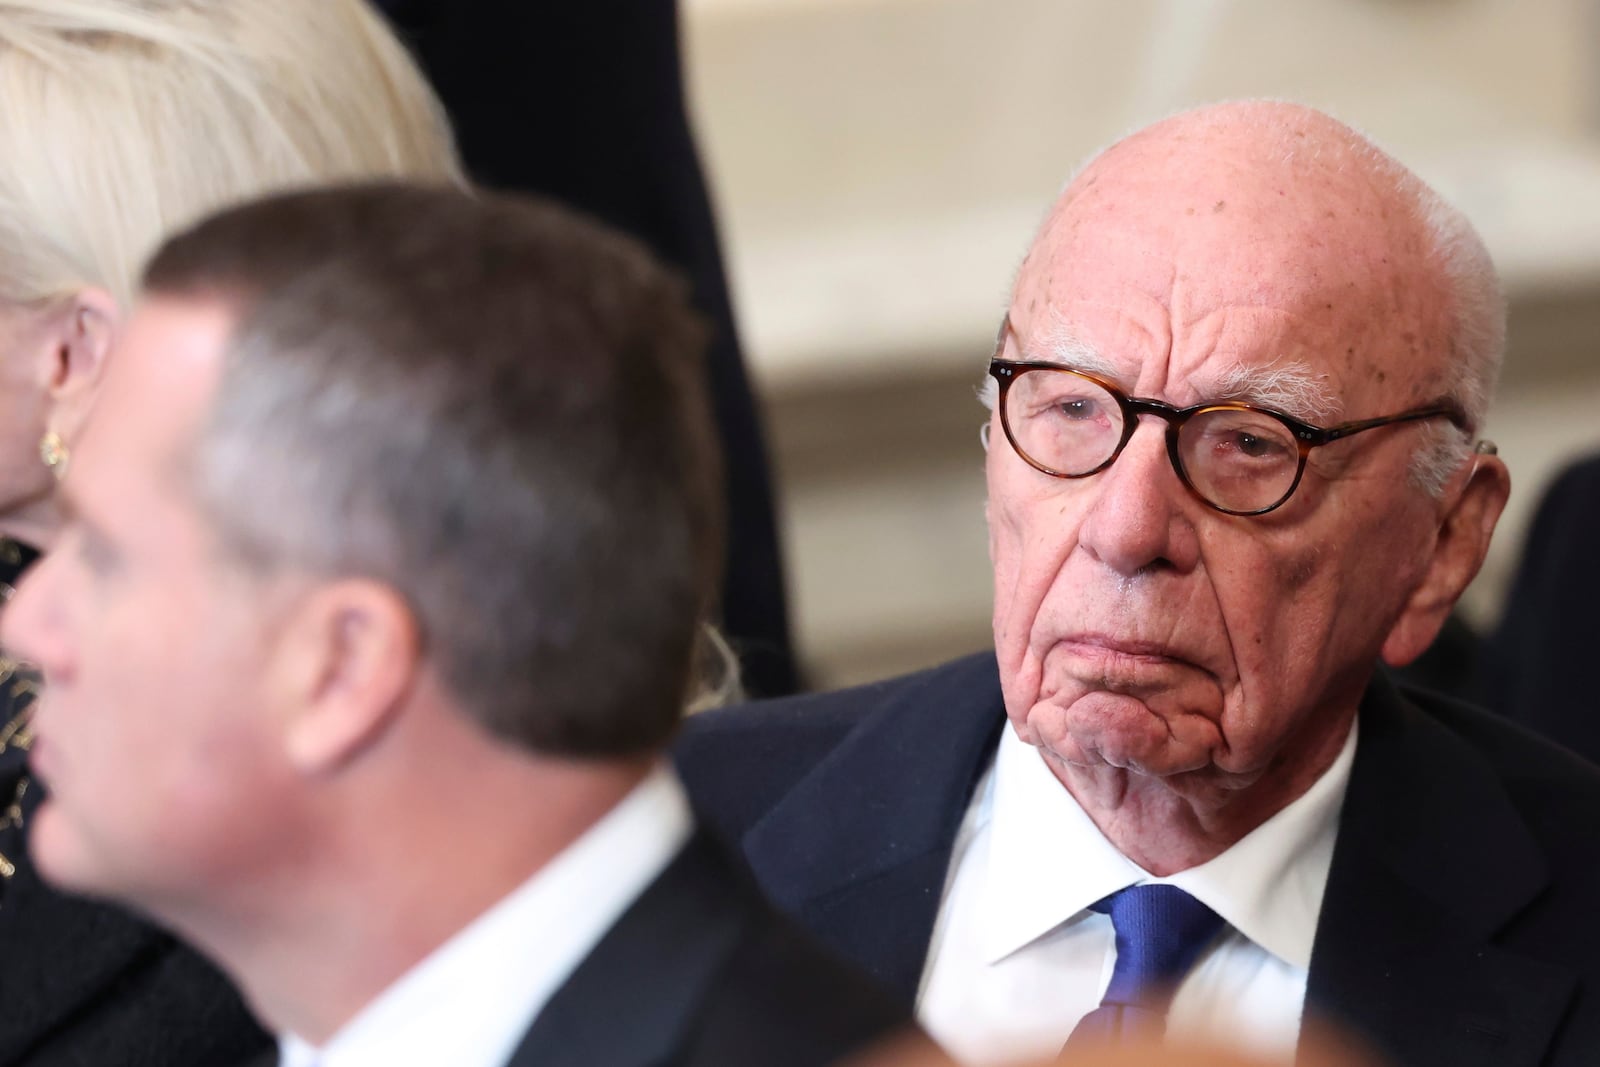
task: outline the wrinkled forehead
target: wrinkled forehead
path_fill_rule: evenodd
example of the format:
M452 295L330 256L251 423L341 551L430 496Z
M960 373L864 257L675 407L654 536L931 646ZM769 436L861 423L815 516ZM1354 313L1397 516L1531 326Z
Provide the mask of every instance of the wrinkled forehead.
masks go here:
M1152 357L1170 361L1160 380L1180 394L1185 375L1223 374L1229 364L1306 366L1346 389L1363 382L1427 393L1448 356L1448 298L1432 255L1424 222L1385 158L1359 143L1320 143L1293 130L1157 129L1115 145L1085 169L1057 202L1019 272L1010 316L1021 337L1069 334L1121 368L1120 378L1141 378Z

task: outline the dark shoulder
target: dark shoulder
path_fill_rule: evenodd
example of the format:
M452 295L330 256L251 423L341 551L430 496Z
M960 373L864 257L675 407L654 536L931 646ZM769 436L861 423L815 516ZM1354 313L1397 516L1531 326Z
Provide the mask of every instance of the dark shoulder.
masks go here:
M1495 765L1509 783L1541 784L1549 787L1589 792L1600 798L1600 767L1564 747L1552 742L1514 721L1473 704L1427 690L1407 688L1402 691L1408 699Z
M1586 867L1592 866L1593 849L1600 840L1600 767L1566 748L1548 740L1516 722L1466 702L1427 691L1407 689L1404 696L1485 760L1528 826L1546 847L1577 852Z
M91 1018L85 1020L81 1032L60 1035L61 1048L98 1049L98 1053L83 1061L164 1067L178 1063L227 1067L254 1062L273 1051L275 1041L261 1029L227 979L208 962L180 943L170 940L124 980Z
M729 840L736 840L799 781L882 708L904 700L935 699L993 680L994 654L985 652L915 673L837 691L745 703L694 715L684 724L672 755L697 811Z
M223 1067L255 1062L273 1051L273 1041L254 1020L231 985L212 965L178 942L163 936L121 973L103 993L84 1002L26 1047L17 1060L0 1057L0 1062L32 1065L63 1064L119 1064L128 1067L169 1067L176 1064ZM63 968L83 964L82 960L62 959Z
M836 1061L914 1027L908 1009L868 979L830 955L769 906L747 897L748 913L740 941L728 959L698 1021L684 1063L692 1065L761 1064L765 1067L811 1067Z
M6 955L0 966L0 1067L115 1064L121 1067L230 1067L272 1050L272 1039L260 1028L227 978L206 959L159 928L118 907L63 893L44 883L24 852L0 907L0 940ZM30 822L44 795L36 786L23 799L23 811Z

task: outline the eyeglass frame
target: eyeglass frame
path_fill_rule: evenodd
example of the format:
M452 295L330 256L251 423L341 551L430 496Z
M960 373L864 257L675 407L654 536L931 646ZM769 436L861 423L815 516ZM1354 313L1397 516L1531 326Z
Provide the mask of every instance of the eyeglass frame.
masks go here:
M1270 513L1288 501L1302 481L1310 450L1385 425L1443 417L1465 433L1471 434L1471 422L1457 404L1444 400L1389 416L1344 422L1328 428L1319 427L1276 410L1243 401L1205 401L1182 408L1154 399L1128 396L1120 387L1099 375L1056 362L1002 359L999 355L1007 335L1015 335L1007 314L1001 326L995 355L991 357L988 373L998 384L997 404L1004 433L1014 452L1032 468L1052 477L1073 480L1093 476L1110 467L1120 456L1139 426L1139 416L1150 414L1166 421L1165 439L1170 463L1187 491L1205 505L1226 515L1252 517ZM1182 463L1178 442L1182 427L1196 415L1218 410L1246 411L1272 418L1287 428L1294 437L1298 448L1297 467L1293 480L1280 498L1263 508L1237 511L1221 506L1204 495L1192 482ZM1117 401L1123 422L1121 438L1109 456L1093 469L1073 475L1055 470L1037 461L1018 443L1010 425L1005 399L1013 382L1023 374L1035 370L1063 372L1084 378L1105 390ZM1476 450L1481 454L1493 454L1493 443L1480 441Z

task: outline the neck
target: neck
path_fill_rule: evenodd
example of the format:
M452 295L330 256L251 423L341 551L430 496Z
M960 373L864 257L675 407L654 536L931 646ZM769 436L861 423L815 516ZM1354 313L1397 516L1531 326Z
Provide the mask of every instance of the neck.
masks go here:
M513 767L465 762L471 774L429 775L397 783L401 788L373 792L334 815L319 813L325 827L306 862L255 890L224 915L188 916L179 931L216 959L237 982L262 1023L320 1046L404 974L545 866L618 804L648 774L652 761L589 764L515 756Z
M1115 767L1070 765L1040 749L1047 766L1111 843L1131 861L1158 878L1196 867L1218 856L1306 792L1333 764L1343 747L1356 713L1353 707L1346 713L1323 721L1314 739L1291 738L1284 748L1293 754L1249 775L1223 775L1212 768L1165 777L1145 775Z

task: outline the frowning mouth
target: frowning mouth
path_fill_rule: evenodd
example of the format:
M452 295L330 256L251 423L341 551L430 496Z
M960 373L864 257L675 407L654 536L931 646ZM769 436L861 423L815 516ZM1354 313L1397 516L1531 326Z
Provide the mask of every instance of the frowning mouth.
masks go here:
M1096 633L1079 633L1060 639L1056 644L1057 649L1076 658L1107 666L1120 663L1130 666L1179 666L1199 669L1199 665L1191 654L1167 644L1117 637Z

